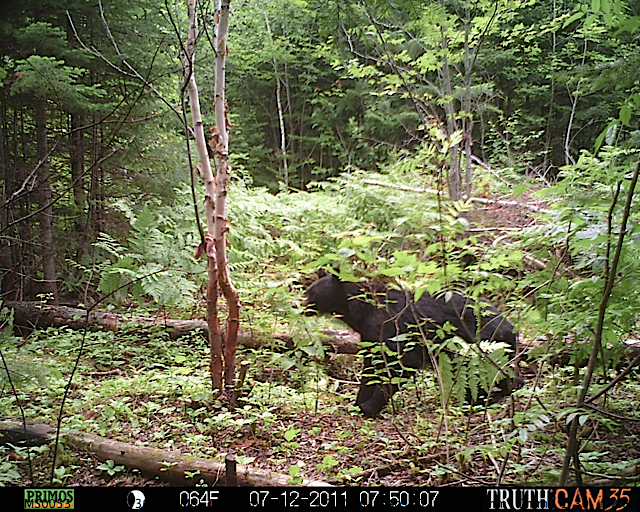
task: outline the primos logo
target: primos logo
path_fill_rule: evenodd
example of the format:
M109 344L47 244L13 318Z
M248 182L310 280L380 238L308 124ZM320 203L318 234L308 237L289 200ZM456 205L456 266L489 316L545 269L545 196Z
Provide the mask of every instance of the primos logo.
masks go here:
M74 509L74 490L68 489L24 489L24 509Z

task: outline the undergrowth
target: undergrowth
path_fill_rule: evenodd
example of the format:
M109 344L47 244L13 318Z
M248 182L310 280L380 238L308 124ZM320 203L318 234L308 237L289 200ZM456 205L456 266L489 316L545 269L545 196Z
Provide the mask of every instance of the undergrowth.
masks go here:
M262 343L259 348L241 348L237 358L250 366L238 409L229 410L210 398L208 345L198 332L174 341L163 331L125 325L119 332L76 332L63 328L36 330L26 340L12 336L10 312L4 311L0 350L6 363L0 371L0 416L18 418L21 406L27 420L56 424L61 400L83 339L85 348L70 386L62 426L218 460L232 447L242 462L286 473L295 484L305 477L346 484L436 485L446 483L476 485L557 483L569 423L576 421L580 427L582 471L591 479L634 479L632 469L639 464L638 439L637 377L621 381L597 406L576 408L575 399L596 328L594 319L622 211L618 191L628 186L629 155L608 151L598 158L586 154L576 166L563 170L566 176L559 188L546 191L548 200L571 196L533 226L499 237L470 229L471 202L445 203L427 194L392 187L398 184L418 186L425 178L406 164L376 178L390 186L368 185L363 174L354 172L304 192L282 192L275 196L237 181L231 186L229 252L232 275L242 300L242 324ZM332 353L319 337L322 330L344 328L337 319L305 318L300 305L304 289L321 265L350 280L372 279L411 290L417 299L422 293L458 292L496 304L517 327L528 355L526 384L504 403L472 407L454 398L476 393L481 370L477 362L438 368L455 392L445 409L434 371L418 372L405 381L380 420L363 419L354 405L360 362L359 356ZM203 318L204 263L192 259L198 230L188 221L190 192L178 190L172 207L139 208L122 201L116 206L126 213L132 228L126 241L103 236L97 244L103 262L84 273L89 284L105 293L119 289L111 298L112 307L168 309L173 317ZM638 210L634 204L608 312L593 392L607 384L629 359L623 341L637 336L638 284ZM0 485L49 481L61 486L72 481L87 463L65 450L53 476L44 463L28 470L27 450L35 461L45 460L51 450L47 444L40 447L2 446L0 454ZM107 478L121 478L127 471L107 462L93 466ZM274 335L285 331L292 343L279 342Z

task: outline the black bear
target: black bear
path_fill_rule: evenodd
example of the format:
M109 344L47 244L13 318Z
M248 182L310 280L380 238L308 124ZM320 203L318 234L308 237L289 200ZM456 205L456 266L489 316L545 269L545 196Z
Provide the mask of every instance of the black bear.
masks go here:
M309 313L329 313L337 315L354 330L359 333L363 342L384 342L399 357L402 367L419 369L429 364L429 357L423 343L414 343L406 348L402 334L421 331L429 340L440 340L438 332L448 322L453 328L451 335L456 335L472 344L478 339L507 343L516 354L517 344L512 324L506 320L496 308L487 304L482 306L479 327L474 312L474 301L459 294L453 294L446 300L444 295L437 297L424 293L417 302L413 302L413 294L403 290L388 289L384 284L344 282L331 273L320 277L306 289L305 305ZM374 417L381 411L398 387L396 383L384 385L371 371L376 365L370 355L365 357L365 368L356 402L365 416ZM504 394L510 392L513 385L510 379L504 378L498 385ZM385 364L389 377L399 376L397 366Z

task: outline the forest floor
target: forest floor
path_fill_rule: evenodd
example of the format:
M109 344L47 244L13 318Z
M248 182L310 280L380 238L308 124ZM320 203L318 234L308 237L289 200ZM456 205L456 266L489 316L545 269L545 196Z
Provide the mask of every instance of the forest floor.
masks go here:
M379 486L487 486L522 483L543 485L553 483L561 466L565 436L561 423L554 420L555 399L553 386L542 392L532 390L534 377L529 375L524 388L502 402L486 407L451 406L444 416L434 372L424 371L414 385L407 385L377 419L365 419L353 404L357 392L358 358L347 355L332 355L329 361L309 364L301 373L316 371L318 376L297 387L293 373L265 360L250 350L238 356L254 360L247 391L235 411L207 402L205 390L189 391L190 387L206 387L207 360L176 363L176 354L186 354L183 359L194 356L193 340L173 342L175 347L162 342L152 350L162 351L166 360L157 361L146 351L143 340L119 339L127 334L116 335L114 346L123 342L126 346L114 374L96 377L97 371L111 366L90 361L67 398L77 419L69 427L96 433L100 435L220 461L230 448L237 454L239 464L292 476L289 482L296 485L299 477L339 485ZM593 481L606 481L614 472L629 472L629 461L639 460L640 421L619 418L636 414L625 407L637 401L634 389L620 386L612 393L604 419L594 424L589 443L584 446L583 460L601 464L585 474ZM59 460L66 469L59 482L67 486L130 486L167 485L123 466L107 471L91 454L74 453L65 447ZM521 208L490 206L475 210L471 219L486 227L525 227L534 219ZM38 483L45 483L50 465L50 454L45 451L32 457ZM30 483L27 463L20 463L19 468L22 486ZM201 339L197 351L205 355L207 347ZM195 383L188 380L194 373L205 376ZM531 413L531 403L542 405L535 414ZM49 413L49 424L55 416L55 405ZM42 356L46 358L49 348L42 349ZM613 471L602 474L607 464ZM32 400L42 399L31 393Z
M275 423L262 429L255 423L237 428L246 415L212 410L209 415L221 414L227 419L228 427L217 430L214 435L202 436L201 447L210 453L225 454L231 447L241 462L250 461L248 466L284 474L294 465L301 469L298 476L335 485L380 486L498 486L498 475L504 474L501 483L527 482L550 485L546 471L562 466L561 450L549 449L553 438L564 437L558 424L550 423L538 435L549 441L546 446L533 449L514 446L503 474L503 454L498 445L510 434L508 429L495 429L491 424L508 421L511 407L524 411L527 400L524 396L506 400L488 410L463 411L455 408L449 411L448 428L444 424L437 391L432 389L428 396L416 397L416 390L404 391L395 403L395 412L390 407L378 419L366 419L351 405L356 393L355 384L342 384L336 395L318 394L317 410L293 411L287 404L269 409ZM89 454L75 453L65 450L61 461L72 469L65 480L65 486L143 486L167 484L120 466L112 476L97 467L101 463ZM640 439L640 422L624 420L613 430L596 428L592 437L594 442L609 447L606 453L593 451L612 467L633 460L640 460L640 450L628 441ZM159 424L152 421L146 428L133 428L125 423L119 423L117 438L167 448L167 442L157 443ZM186 454L193 453L193 445L184 441L184 436L200 434L195 425L171 433L170 449ZM36 473L44 474L50 470L50 458L45 455L33 459ZM179 398L175 403L175 416L162 416L161 423L179 423L183 416ZM587 472L589 480L604 483L611 475ZM636 397L617 393L616 403L632 402ZM613 408L610 414L629 414L629 411ZM281 432L296 432L289 442ZM477 449L493 445L496 451ZM24 484L29 481L23 465ZM339 394L339 405L333 403ZM588 449L583 457L589 458Z

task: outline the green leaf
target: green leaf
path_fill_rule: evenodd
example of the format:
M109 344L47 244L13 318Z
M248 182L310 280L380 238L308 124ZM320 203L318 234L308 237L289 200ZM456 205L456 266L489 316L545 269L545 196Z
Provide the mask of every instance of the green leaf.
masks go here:
M439 356L438 361L438 366L444 387L444 391L448 393L452 390L453 384L453 372L451 360L446 353L442 352Z
M530 189L530 185L524 183L518 183L513 189L513 193L514 197L518 197L523 193Z
M360 235L353 238L351 241L354 245L359 246L367 246L373 239L372 237L364 235Z
M284 436L285 440L289 442L293 440L293 439L297 437L301 430L293 427L291 427L285 432ZM296 475L291 475L294 476Z
M301 471L301 470L300 466L296 465L291 465L289 468L289 475L292 477L294 477L298 475Z
M392 267L391 268L383 269L379 271L379 274L391 277L403 275L406 273L406 270L402 268Z
M579 19L583 17L585 13L581 11L579 11L571 16L566 20L565 21L563 25L563 29L567 27L574 22Z
M518 436L519 438L523 443L527 441L528 437L529 434L527 429L522 428L518 430Z
M334 459L333 455L329 454L330 455L326 455L323 459L322 464L328 466L334 466L340 463L338 461Z
M628 126L629 126L631 118L632 112L632 111L631 107L627 104L626 104L621 107L619 114L619 118L623 125Z

